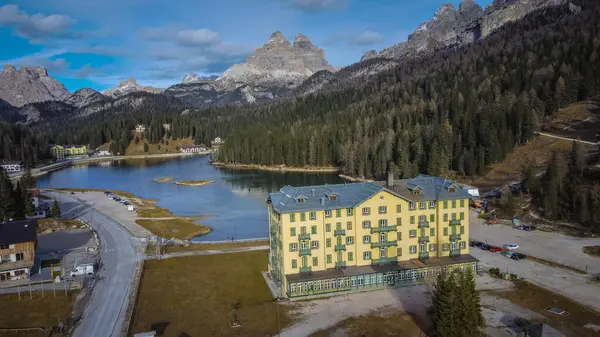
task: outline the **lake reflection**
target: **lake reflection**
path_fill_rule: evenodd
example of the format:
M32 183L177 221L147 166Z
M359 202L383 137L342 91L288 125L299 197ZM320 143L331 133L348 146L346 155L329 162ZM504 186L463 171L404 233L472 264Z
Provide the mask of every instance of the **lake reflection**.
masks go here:
M265 202L268 193L276 191L288 184L294 186L340 183L344 181L335 174L325 174L292 173L216 168L208 163L208 156L194 156L184 158L127 160L86 164L79 164L38 178L38 187L59 187L117 189L133 193L141 197L159 199L158 205L167 208L177 215L187 216L202 214L211 215L201 222L212 227L214 232L198 240L224 240L233 237L237 239L268 237L268 226ZM174 181L179 180L213 180L215 183L199 187L179 186L172 183L155 183L153 179L168 176L174 177Z

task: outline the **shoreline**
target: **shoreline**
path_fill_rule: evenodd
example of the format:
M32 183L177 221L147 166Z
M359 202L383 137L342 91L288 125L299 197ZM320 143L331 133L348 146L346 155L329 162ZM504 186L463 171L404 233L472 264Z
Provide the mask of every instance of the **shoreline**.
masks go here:
M181 157L199 155L206 155L211 153L214 151L203 151L205 152L191 153L175 153L155 154L133 155L113 156L86 158L78 160L73 160L73 165L80 163L85 163L101 161L113 161L117 160L138 159L164 158L177 157Z
M341 171L341 168L331 167L297 167L281 165L277 166L273 166L252 164L229 164L218 162L214 162L210 163L215 167L229 168L234 169L240 169L257 170L279 172L294 172L317 173L337 173Z

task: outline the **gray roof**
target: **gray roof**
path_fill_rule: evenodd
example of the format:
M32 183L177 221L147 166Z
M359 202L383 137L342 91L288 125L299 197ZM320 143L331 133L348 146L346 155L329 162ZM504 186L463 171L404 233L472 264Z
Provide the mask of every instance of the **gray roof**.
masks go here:
M352 208L371 197L384 188L382 186L372 183L352 183L348 184L324 185L313 186L293 187L288 185L283 187L279 192L269 193L269 198L275 210L280 213L296 212L318 210L327 210L345 208ZM304 199L304 202L299 202L300 199ZM329 197L335 195L334 199Z
M416 202L423 201L453 200L458 199L468 199L472 196L462 189L455 181L438 177L423 175L419 175L416 177L411 179L395 180L394 185L390 187L386 186L386 182L376 182L389 190L402 197ZM454 192L450 192L450 187L455 187ZM418 189L420 193L414 193Z
M37 239L36 229L37 225L37 220L19 220L21 221L4 222L0 222L0 243L5 245L12 244L28 242L35 242Z

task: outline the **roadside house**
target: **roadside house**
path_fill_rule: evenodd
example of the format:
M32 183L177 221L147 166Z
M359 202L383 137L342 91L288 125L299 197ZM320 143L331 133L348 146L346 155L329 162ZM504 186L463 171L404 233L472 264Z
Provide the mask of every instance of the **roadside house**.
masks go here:
M192 146L186 146L180 147L180 152L185 153L197 153L201 152L206 151L206 148L204 146L198 145L194 145Z
M5 171L10 173L13 172L19 172L22 170L23 164L21 161L11 161L3 160L1 161L0 162L0 167Z
M0 223L0 282L23 279L27 279L34 264L35 260L35 253L37 242L37 237L36 230L37 224L36 220L23 220L19 221L13 221Z

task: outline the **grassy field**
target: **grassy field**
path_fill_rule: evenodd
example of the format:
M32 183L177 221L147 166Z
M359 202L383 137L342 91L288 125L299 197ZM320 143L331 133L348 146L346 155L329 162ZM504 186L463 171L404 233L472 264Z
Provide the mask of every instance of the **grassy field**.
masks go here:
M545 317L548 323L553 327L562 331L568 336L599 336L596 332L582 327L589 323L599 324L600 320L600 313L594 311L565 297L552 292L524 281L516 280L514 289L506 292L492 292L497 296L505 298L518 305L536 312ZM557 307L567 311L566 315L558 315L548 312L547 309L553 307Z
M103 192L107 191L119 196L127 198L138 198L137 196L131 193L119 190L100 189L86 188L53 188L53 190L69 192Z
M162 260L151 260L146 262L133 316L132 331L134 333L156 329L161 336L265 336L277 333L278 325L277 313L279 308L279 328L289 326L293 321L290 312L292 307L288 304L276 304L260 272L267 268L268 253L264 251L228 254L187 257ZM243 327L231 328L230 324L233 319L232 309L237 306L237 317Z
M587 246L583 248L583 252L589 255L594 256L600 256L600 246Z
M31 332L5 333L0 333L1 337L7 336L14 337L40 337L57 336L59 334L49 335L52 328L61 320L67 325L71 324L71 315L73 306L77 293L75 292L70 292L65 296L64 292L57 292L55 298L52 292L45 292L43 299L41 292L32 292L33 297L31 300L28 292L22 292L20 301L17 294L4 294L0 295L0 328L30 328L39 327L44 329L44 331Z
M129 145L126 150L125 154L128 155L158 154L171 153L176 153L181 151L177 150L181 147L194 145L194 140L190 138L179 139L175 140L171 139L167 140L164 144L148 144L148 150L146 153L144 150L144 146L145 140L140 139L136 145L134 138Z
M423 332L412 316L403 312L399 313L394 313L387 313L379 314L375 313L357 317L351 317L326 330L318 331L310 336L313 337L344 336L353 337L373 336L390 337L394 336L411 337L418 337L423 336Z
M84 227L82 223L76 220L67 219L69 220L47 218L37 219L37 232L42 233L48 231L64 230L73 228L77 228Z
M177 245L171 246L166 247L166 253L183 252L193 251L214 250L218 250L238 248L242 248L260 246L264 246L269 244L268 240L261 240L263 241L243 242L239 242L216 244L192 244L188 246L181 246Z
M154 220L146 219L136 220L137 224L149 230L154 234L164 238L174 238L188 240L196 236L204 235L210 233L211 229L207 226L196 224L189 220L181 218L174 218L172 219L166 219Z

